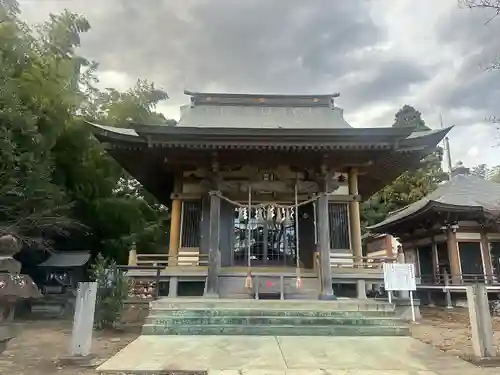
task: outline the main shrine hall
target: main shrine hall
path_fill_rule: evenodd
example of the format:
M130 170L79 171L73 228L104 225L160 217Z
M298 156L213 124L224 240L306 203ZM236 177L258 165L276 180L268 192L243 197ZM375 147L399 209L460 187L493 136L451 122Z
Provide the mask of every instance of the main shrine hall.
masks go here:
M334 104L339 94L319 95L279 95L203 93L186 91L191 103L181 107L181 117L176 125L154 125L129 123L117 128L90 123L94 135L104 146L109 154L162 203L170 207L171 219L170 238L163 254L134 254L130 264L145 264L150 258L166 267L161 275L170 283L171 295L175 296L179 283L198 280L203 283L203 295L230 299L247 294L258 295L258 289L273 285L272 280L277 280L277 293L283 298L334 299L333 285L381 278L380 267L368 264L362 253L359 203L390 183L405 171L418 168L422 158L434 151L449 129L418 131L408 127L353 127L345 121L342 109Z

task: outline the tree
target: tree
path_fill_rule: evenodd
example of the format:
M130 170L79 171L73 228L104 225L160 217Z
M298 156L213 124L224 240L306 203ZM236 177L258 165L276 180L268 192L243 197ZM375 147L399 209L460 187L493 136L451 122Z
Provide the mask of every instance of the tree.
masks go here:
M97 290L94 325L96 329L106 329L115 328L123 311L124 306L124 302L128 295L128 284L123 271L118 268L116 262L108 260L103 257L99 254L91 270L93 279L97 284Z
M500 167L499 165L491 167L489 167L485 164L481 164L472 168L471 169L471 174L487 180L495 182L500 183Z
M471 175L474 175L483 179L487 179L487 177L489 173L489 169L486 164L480 164L476 166L470 169L472 170L470 171Z
M411 172L405 172L390 184L361 204L361 210L362 228L375 224L383 220L392 212L400 209L422 198L431 192L443 181L447 180L447 175L443 172L441 163L442 161L443 150L440 148L435 152L422 159L420 168ZM396 113L393 127L410 127L416 130L429 130L422 118L421 113L409 105L405 105Z
M167 98L167 94L146 81L139 80L135 87L123 93L113 89L101 91L95 87L98 64L77 54L76 49L80 44L80 35L91 28L85 18L67 11L57 15L51 15L46 22L31 28L19 20L19 8L15 0L0 0L0 235L8 232L26 242L53 242L59 248L83 248L123 261L128 248L133 240L150 247L157 241L164 241L167 214L165 208L159 204L139 186L130 183L131 179L113 159L109 158L84 123L85 119L112 125L133 121L147 123L172 125L171 121L155 111L156 103ZM135 194L123 193L124 179L135 190Z
M154 84L144 80L138 80L135 86L131 89L125 92L120 92L111 88L106 89L104 92L93 90L93 95L91 95L82 110L83 116L88 119L95 120L108 125L124 124L131 122L144 123L154 125L165 125L168 121L162 113L155 112L156 105L161 101L168 99L168 94L164 91L156 88Z
M53 164L50 148L57 138L58 130L52 123L56 116L59 124L66 122L70 114L67 108L69 104L65 96L67 82L59 78L60 71L67 68L62 64L48 63L47 56L32 34L27 31L27 27L17 19L18 10L17 3L3 0L0 4L0 85L0 192L0 235L13 235L25 243L39 242L56 233L61 234L71 227L77 226L77 222L66 215L69 204L63 191L52 182ZM44 80L45 76L51 77L49 84Z
M398 128L407 127L414 129L416 131L420 131L431 130L425 124L425 123L421 117L421 113L413 107L409 105L404 105L395 115L395 121L393 126Z
M475 8L480 9L484 9L492 11L493 15L487 22L488 23L500 14L500 0L459 0L459 4L468 8L473 9ZM500 65L497 65L499 69Z

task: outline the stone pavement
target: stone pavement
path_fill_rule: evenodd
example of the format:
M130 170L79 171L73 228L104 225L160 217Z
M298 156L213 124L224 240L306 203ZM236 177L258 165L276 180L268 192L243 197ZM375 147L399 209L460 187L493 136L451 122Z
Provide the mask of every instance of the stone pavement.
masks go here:
M472 375L500 373L498 369L483 370L456 358L445 354L419 341L409 337L307 337L303 336L287 337L257 336L141 336L97 369L102 372L135 373L139 374L152 373L160 371L197 371L208 370L208 375L349 375Z

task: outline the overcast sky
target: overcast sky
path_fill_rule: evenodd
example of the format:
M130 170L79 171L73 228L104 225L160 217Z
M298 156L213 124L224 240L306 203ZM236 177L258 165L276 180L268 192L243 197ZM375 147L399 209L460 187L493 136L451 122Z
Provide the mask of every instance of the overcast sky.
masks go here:
M316 94L341 92L337 105L344 108L345 119L355 127L391 126L396 110L406 103L412 105L421 111L428 126L439 129L439 113L443 116L444 125L456 125L450 136L453 161L463 160L468 167L484 162L490 165L500 164L500 130L485 119L495 115L500 116L500 72L486 72L483 68L500 55L500 17L485 25L492 13L479 10L459 9L456 0L25 0L20 0L24 18L30 22L41 22L51 13L67 9L86 15L93 29L82 40L82 54L100 63L100 78L103 85L125 90L139 78L151 80L169 93L171 99L159 108L170 117L178 118L178 106L188 101L182 90L252 93L295 93Z

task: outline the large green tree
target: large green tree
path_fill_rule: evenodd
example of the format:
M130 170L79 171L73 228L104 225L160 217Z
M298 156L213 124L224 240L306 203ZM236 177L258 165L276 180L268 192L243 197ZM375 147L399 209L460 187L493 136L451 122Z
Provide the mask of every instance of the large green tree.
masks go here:
M61 77L61 72L73 68L49 56L41 37L46 35L40 30L40 39L36 38L18 18L18 8L16 3L3 1L0 6L0 234L13 234L24 242L38 241L54 234L61 234L77 223L68 216L69 202L61 188L52 181L54 166L51 150L63 128L71 116L71 107L76 103L67 94L71 83Z
M404 105L395 115L395 119L393 127L402 128L411 128L415 131L419 131L430 130L426 125L424 120L422 118L421 112L417 110L413 107L409 105Z
M88 249L122 260L133 240L150 249L157 242L165 242L166 211L111 159L93 138L83 120L89 120L111 125L137 122L168 125L173 123L154 110L157 104L168 95L148 82L139 80L136 86L125 92L109 89L102 91L97 88L96 72L98 65L77 54L76 49L80 44L80 35L91 28L85 18L67 11L52 16L41 25L30 27L20 21L18 4L13 0L0 0L0 229L0 233L12 233L26 242L51 240L59 247Z
M447 179L447 175L442 171L442 149L438 148L438 150L423 159L420 166L417 170L405 172L390 184L361 204L362 228L375 224L385 219L389 213L402 208L422 198L431 192L437 187L439 183ZM405 104L395 115L394 127L410 127L418 131L427 130L429 129L422 118L421 113L411 106Z

